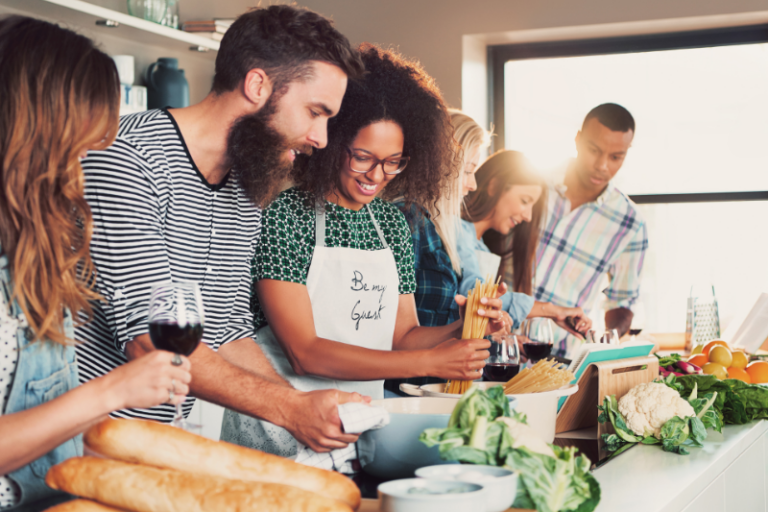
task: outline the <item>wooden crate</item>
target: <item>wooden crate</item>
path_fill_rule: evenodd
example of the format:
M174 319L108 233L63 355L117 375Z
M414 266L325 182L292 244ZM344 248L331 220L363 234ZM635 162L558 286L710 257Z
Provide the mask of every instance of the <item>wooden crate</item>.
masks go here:
M652 381L658 377L659 373L658 359L652 355L642 357L594 363L588 366L578 381L579 389L575 394L567 398L558 414L556 422L556 434L598 426L597 433L598 438L604 433L609 433L613 430L610 423L599 424L597 420L598 416L597 406L602 404L604 397L613 394L619 399L636 385Z

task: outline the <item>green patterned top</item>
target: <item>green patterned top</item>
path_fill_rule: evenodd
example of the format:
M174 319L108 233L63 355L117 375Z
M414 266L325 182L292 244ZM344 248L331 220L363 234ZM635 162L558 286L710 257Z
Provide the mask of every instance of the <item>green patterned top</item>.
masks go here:
M310 207L309 193L292 188L281 193L263 213L261 239L256 251L252 266L253 280L270 279L305 284L315 244L315 228L316 222L314 208ZM370 204L370 208L382 231L384 238L394 254L399 277L399 294L413 294L416 289L412 235L405 217L397 207L376 197ZM326 246L380 251L383 247L368 213L364 207L357 212L326 201ZM251 303L256 329L268 324L260 307L258 296L254 291Z

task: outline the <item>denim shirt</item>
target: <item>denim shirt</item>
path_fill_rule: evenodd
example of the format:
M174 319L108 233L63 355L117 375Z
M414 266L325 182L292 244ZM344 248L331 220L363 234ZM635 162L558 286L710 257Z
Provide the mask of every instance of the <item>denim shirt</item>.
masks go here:
M4 414L10 414L32 408L60 396L78 385L78 377L74 346L65 346L45 340L32 343L35 336L18 304L15 300L11 301L12 286L9 263L0 245L0 293L4 294L10 307L10 315L17 324L16 335L19 352L16 370ZM7 475L12 480L18 485L21 491L21 500L16 506L25 510L37 510L36 503L46 499L44 509L54 500L65 495L48 487L43 480L50 467L69 458L83 454L82 436L78 435L31 463ZM71 339L75 338L72 315L66 310L64 325L65 335Z
M459 288L460 293L465 296L475 285L476 279L484 280L480 274L480 267L475 251L491 252L482 240L478 240L474 223L462 219L460 232L458 238L458 250L462 265L462 278ZM530 312L534 304L534 298L526 294L509 291L501 297L503 309L508 312L514 323L513 328L517 329Z

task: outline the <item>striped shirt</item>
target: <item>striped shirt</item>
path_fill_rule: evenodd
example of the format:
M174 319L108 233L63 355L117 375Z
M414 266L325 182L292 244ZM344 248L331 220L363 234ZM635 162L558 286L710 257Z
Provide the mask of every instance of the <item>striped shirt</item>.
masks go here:
M549 302L566 307L582 307L588 315L600 291L605 294L607 301L606 309L631 308L639 296L641 271L648 242L646 227L634 203L611 183L595 201L586 203L573 210L565 194L566 187L561 182L549 188L547 218L543 224L537 251L537 266L534 295L537 301ZM555 331L555 346L559 356L567 355L579 340L556 326ZM607 289L599 290L600 280L607 273L611 282Z
M253 318L250 309L250 265L261 231L261 211L252 204L234 178L229 176L216 186L208 184L193 162L176 123L167 111L153 110L122 117L116 142L107 150L90 152L83 164L86 181L86 198L93 212L94 226L91 253L97 272L97 290L107 301L93 303L95 320L76 329L76 339L86 343L77 347L81 382L95 378L126 362L125 344L140 335L148 333L147 311L150 286L165 281L194 281L200 286L205 312L203 342L214 350L230 341L253 336ZM168 422L173 418L174 406L166 404L154 408L124 410L113 413L115 417L142 418ZM195 399L189 396L183 406L185 416L191 409Z

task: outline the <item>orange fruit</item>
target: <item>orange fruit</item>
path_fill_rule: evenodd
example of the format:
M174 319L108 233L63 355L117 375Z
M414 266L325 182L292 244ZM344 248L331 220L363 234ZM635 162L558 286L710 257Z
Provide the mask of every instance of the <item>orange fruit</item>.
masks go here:
M755 361L746 366L746 372L749 375L751 382L755 384L768 383L768 362L762 361Z
M704 374L714 375L720 380L728 379L728 374L725 367L717 363L710 362L704 365L702 369Z
M703 366L709 362L708 358L706 355L702 354L696 354L688 359L687 363L688 362L701 368L703 368Z
M730 367L732 362L733 358L731 351L727 348L722 346L713 346L709 354L709 361L711 362L720 364L725 367Z
M727 368L728 379L737 379L747 383L752 384L751 379L748 373L742 369L734 367Z
M734 351L732 354L733 359L730 367L734 368L745 369L748 363L748 356L742 351Z
M725 347L728 348L728 344L725 341L721 340L714 340L709 342L703 347L702 353L708 356L713 347L720 345Z

